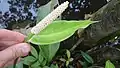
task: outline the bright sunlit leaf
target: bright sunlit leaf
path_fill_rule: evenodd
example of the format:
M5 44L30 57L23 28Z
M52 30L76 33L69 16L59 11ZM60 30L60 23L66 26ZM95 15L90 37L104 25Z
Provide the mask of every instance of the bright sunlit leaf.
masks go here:
M28 36L28 42L30 42L37 45L46 45L60 42L68 38L73 35L75 31L79 29L83 29L87 27L94 22L89 20L79 21L69 21L61 20L59 21L55 21L49 25L43 30L38 34L35 35L31 34Z
M107 62L106 60L105 68L115 68L114 63L113 65L109 59Z

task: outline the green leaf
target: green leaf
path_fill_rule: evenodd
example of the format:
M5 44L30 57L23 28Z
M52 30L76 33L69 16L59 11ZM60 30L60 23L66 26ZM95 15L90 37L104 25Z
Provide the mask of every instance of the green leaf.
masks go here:
M93 64L94 62L92 58L86 53L82 51L81 52L81 53L84 59L88 62Z
M36 60L37 59L32 56L28 56L24 58L23 59L23 64L28 65L29 65L36 61Z
M31 65L31 68L41 68L40 65L39 61L36 62Z
M51 67L45 66L42 68L49 68Z
M45 66L42 68L59 68L57 64L56 65L52 64L49 66L51 67Z
M34 35L35 34L29 33L28 34L26 38L25 37L25 42L28 42L29 44L28 40L32 38Z
M36 50L32 45L31 48L31 54L36 58L38 58L38 54Z
M52 64L51 64L50 68L59 68L57 64L56 65Z
M44 60L44 58L41 51L39 53L39 61L41 65Z
M55 55L59 48L59 45L61 44L58 43L49 45L40 46L42 53L44 57L47 61L47 63L49 63Z
M18 64L17 63L15 68L23 68L23 62L21 60ZM13 66L7 66L9 67L5 67L8 68L13 68Z
M78 61L82 66L84 68L88 68L88 65L86 61Z
M114 63L113 65L109 59L107 62L106 60L105 68L115 68Z
M46 60L43 60L41 64L41 66L45 66L47 62Z
M20 62L17 64L16 63L16 68L23 68L23 62L22 61Z
M29 42L30 42L37 45L46 45L60 42L68 38L74 34L74 32L80 28L83 29L87 27L91 24L92 24L93 21L88 20L80 21L66 21L63 20L59 21L55 21L49 25L43 30L38 34L32 36L28 41Z
M38 14L37 19L37 23L40 21L51 12L51 1L47 3L47 4L40 7L38 9L37 16Z
M71 62L75 59L72 58L70 58L69 61Z
M70 51L68 50L66 50L67 56L69 60L70 58Z
M40 7L38 9L37 16L38 14L37 19L37 23L40 21L50 13L58 3L58 0L51 0L51 1L47 3L47 4Z
M68 61L66 61L66 66L68 66L70 62Z

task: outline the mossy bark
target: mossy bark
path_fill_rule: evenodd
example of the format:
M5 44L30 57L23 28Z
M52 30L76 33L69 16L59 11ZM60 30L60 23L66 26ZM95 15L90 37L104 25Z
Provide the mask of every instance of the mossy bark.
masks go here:
M79 47L81 48L83 47L90 48L95 46L99 44L102 44L112 38L117 35L120 35L120 0L113 0L111 1L106 5L100 9L95 13L93 15L91 19L91 20L96 21L100 21L96 23L91 25L86 29L85 30L81 37L85 38L84 39L80 45Z

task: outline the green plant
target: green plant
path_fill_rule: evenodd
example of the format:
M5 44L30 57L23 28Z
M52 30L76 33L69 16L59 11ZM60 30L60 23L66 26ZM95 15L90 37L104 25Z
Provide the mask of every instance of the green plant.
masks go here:
M68 66L71 61L73 61L73 58L71 58L71 55L69 50L66 50L67 57L66 64L66 68Z
M38 34L34 34L30 33L28 36L27 42L30 42L37 45L46 45L60 42L64 40L73 35L76 30L81 29L81 30L86 28L87 27L91 24L92 24L92 21L88 20L80 21L67 21L61 20L59 21L55 21L52 23L47 27L39 33Z
M29 57L24 58L26 63L26 61L30 64L26 64L31 66L31 64L35 63L35 65L41 66L48 65L49 65L49 63L55 55L58 49L59 49L59 45L58 43L68 38L73 35L76 30L81 28L82 29L86 28L87 26L91 24L91 21L87 20L83 21L64 21L60 20L62 21L55 21L43 30L38 34L32 34L32 33L29 35L28 36L27 42L29 43L33 43L34 44L39 45L39 53L37 53L37 52L32 46L32 50L31 52L32 56L27 56ZM68 50L67 53L68 59L70 59L70 54ZM87 59L89 63L90 61L91 63L94 61ZM69 61L66 61L66 67L69 63ZM38 56L39 54L39 58ZM38 64L39 62L39 65Z
M60 58L60 62L61 61L63 62L67 64L65 64L67 68L69 64L72 60L73 62L73 58L71 58L71 55L69 50L66 50L66 54L67 58L63 57L65 58Z
M81 50L81 54L85 60L89 63L93 64L94 62L92 58L86 53L82 51Z
M24 58L23 60L24 62L23 61L24 64L29 66L30 67L34 68L43 67L47 65L49 66L49 63L52 59L56 53L59 48L59 44L53 44L51 45L43 45L39 46L39 52L37 52L35 48L31 46L32 48L31 55Z
M107 60L105 66L105 68L115 68L114 64L112 64L110 60Z
M55 55L58 50L60 45L59 42L60 42L68 38L73 35L76 30L81 29L83 30L84 29L90 25L91 24L95 22L93 21L88 20L78 21L64 21L66 20L52 21L54 20L64 11L66 7L62 7L64 6L61 7L63 8L59 7L50 14L47 16L40 22L34 27L33 27L31 31L28 35L26 39L26 42L29 43L35 44L36 47L37 45L37 49L33 47L35 46L33 45L31 45L32 51L31 50L31 55L24 58L23 59L23 64L28 65L28 67L33 68L58 68L58 66L57 65L53 65L53 63L51 66L50 62ZM66 67L69 63L70 57L70 53L67 49L67 55L68 59L66 63ZM69 4L66 1L67 5Z
M89 66L90 65L94 63L93 59L90 57L92 56L90 56L86 53L82 51L81 50L81 55L83 58L83 60L79 60L79 62L83 67L84 68L88 68Z
M43 19L45 17L53 10L54 10L54 7L58 5L59 5L58 0L51 0L51 1L44 5L38 8L37 17L37 23Z

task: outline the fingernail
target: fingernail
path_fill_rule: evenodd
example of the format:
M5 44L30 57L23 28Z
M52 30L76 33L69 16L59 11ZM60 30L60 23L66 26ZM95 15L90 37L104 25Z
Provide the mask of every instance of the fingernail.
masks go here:
M22 52L23 52L23 56L27 56L30 51L30 46L27 44L25 42L21 48Z

